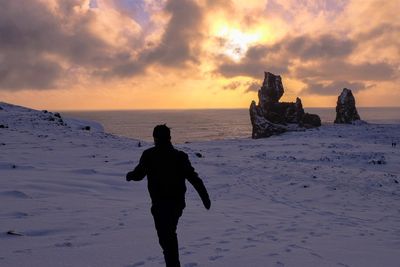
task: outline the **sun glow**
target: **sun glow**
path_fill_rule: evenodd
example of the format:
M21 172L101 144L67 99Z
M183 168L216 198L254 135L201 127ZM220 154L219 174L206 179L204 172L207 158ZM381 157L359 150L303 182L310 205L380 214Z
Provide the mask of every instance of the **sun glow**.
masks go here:
M244 32L237 28L232 28L225 25L217 28L214 35L218 38L222 50L222 54L230 57L235 61L240 61L244 56L251 45L258 42L262 39L263 35L260 31L252 32Z

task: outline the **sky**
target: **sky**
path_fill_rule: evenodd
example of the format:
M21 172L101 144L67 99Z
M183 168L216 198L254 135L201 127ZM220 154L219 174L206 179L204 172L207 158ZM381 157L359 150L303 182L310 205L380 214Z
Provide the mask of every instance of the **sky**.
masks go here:
M0 0L0 100L39 109L66 110L149 109L232 108L248 108L251 100L255 100L266 71L281 75L285 91L282 101L294 101L297 96L301 97L304 107L334 107L341 90L345 87L353 91L358 106L400 106L400 0L203 0Z

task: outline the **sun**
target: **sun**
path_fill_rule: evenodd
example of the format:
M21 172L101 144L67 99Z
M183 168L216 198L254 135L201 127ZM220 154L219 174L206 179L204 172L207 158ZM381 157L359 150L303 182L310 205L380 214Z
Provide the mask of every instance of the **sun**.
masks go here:
M262 38L261 32L246 32L242 31L238 28L232 28L226 25L222 26L215 30L215 37L217 37L220 43L221 49L220 53L221 53L229 57L235 61L240 61L245 55L249 47L253 44L259 42Z

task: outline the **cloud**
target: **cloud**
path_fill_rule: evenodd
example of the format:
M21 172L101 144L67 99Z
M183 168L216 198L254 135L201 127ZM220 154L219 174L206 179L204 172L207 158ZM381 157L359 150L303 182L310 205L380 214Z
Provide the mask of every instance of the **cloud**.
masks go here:
M188 0L171 0L166 3L165 11L171 15L169 22L158 46L154 49L148 52L144 59L148 62L155 62L162 65L172 67L181 67L185 65L189 62L195 63L198 62L197 53L199 48L195 44L201 39L200 28L202 20L202 10L194 1Z
M235 90L242 87L242 83L238 81L234 81L222 87L225 90Z
M269 63L268 61L264 60L256 60L252 61L245 58L244 62L235 62L231 60L227 60L218 66L217 72L225 77L230 78L241 76L251 77L253 78L257 78L261 77L265 70L267 70L274 73L278 73L282 74L287 72L287 67L283 64L274 64L273 62Z
M26 88L37 89L42 90L57 87L57 82L62 76L63 69L58 63L45 59L32 56L30 59L25 57L21 58L21 54L12 53L5 56L0 60L0 89L3 88L10 90L16 90Z
M258 91L260 88L260 84L258 81L254 80L255 81L240 82L242 81L233 81L229 83L222 87L222 89L227 90L236 90L240 89L245 88L245 91L243 92L247 92Z
M104 73L105 77L110 76L127 77L146 72L146 68L152 65L158 65L170 68L181 69L189 66L190 64L199 63L200 49L200 44L203 37L201 34L201 27L203 19L203 9L193 1L189 0L169 0L166 4L165 11L171 16L166 26L159 43L153 47L141 51L138 57L130 60L126 62L122 62L111 70Z
M146 42L147 36L143 35L142 27L136 22L134 17L138 12L136 5L132 10L124 9L129 3L121 1L101 0L94 1L76 0L57 1L49 0L28 0L0 1L0 60L2 64L0 68L0 90L50 89L59 88L61 79L75 81L75 77L65 77L77 73L95 78L100 76L106 79L117 77L131 77L145 73L149 66L155 65L179 69L199 62L201 35L201 25L203 17L203 10L195 1L187 0L169 0L163 5L165 16L170 16L163 33L157 42L149 46ZM149 22L151 14L145 15L142 11L142 16L139 20ZM71 68L79 71L71 72ZM152 35L151 29L147 34ZM141 7L147 4L142 2Z
M49 89L57 87L57 81L63 74L67 75L69 68L76 66L87 68L96 68L108 66L115 58L115 51L113 47L91 31L91 25L96 23L96 15L88 7L84 9L82 5L84 1L61 1L54 8L42 1L32 1L14 0L14 1L0 1L0 44L1 64L0 89L7 90L34 89Z
M248 82L247 85L248 86L246 90L246 92L251 92L255 91L256 92L260 89L261 85L262 84L258 81L251 81L253 82Z
M339 60L329 60L325 61L321 61L315 64L306 66L298 66L295 71L295 77L301 79L335 80L375 81L383 81L393 79L395 76L395 67L385 62L375 63L350 63Z
M335 81L327 84L318 83L312 82L308 82L307 86L302 90L302 93L310 94L327 95L338 95L344 87L353 90L351 91L355 92L368 88L364 83L355 82L339 81Z
M307 60L333 58L344 57L349 55L353 52L356 45L353 41L347 38L343 37L336 36L331 34L324 34L316 37L312 37L309 35L304 35L292 38L289 38L289 40L285 40L280 44L286 51L290 56L297 57L302 60Z
M231 59L225 56L218 58L217 69L216 67L215 73L223 76L229 78L240 76L245 76L254 78L258 78L262 76L265 70L275 73L283 74L288 72L288 64L289 66L288 58L282 57L280 53L275 53L276 49L276 46L258 45L254 45L248 49L244 57L238 62Z
M226 57L223 57L217 68L216 72L226 77L247 76L255 78L260 77L263 71L267 71L279 74L288 74L289 67L293 65L293 60L297 59L302 61L319 60L326 60L332 58L342 58L348 56L354 50L355 44L350 40L344 38L340 38L334 35L325 34L320 36L312 37L310 35L294 36L287 36L281 40L273 44L267 45L263 45L257 44L250 47L247 51L244 58L240 62L236 62Z
M325 34L317 35L305 34L292 36L288 35L276 42L271 44L257 44L249 48L245 56L240 62L236 62L226 57L221 57L219 63L215 72L227 78L234 78L240 76L252 77L260 79L263 71L268 71L301 81L307 84L306 88L303 92L325 95L336 94L337 87L352 87L356 90L361 90L365 88L365 83L369 81L382 81L393 80L396 75L396 65L385 61L375 62L368 61L360 62L352 62L351 57L358 52L359 44L360 41L355 38L344 37L336 34ZM356 37L376 36L377 32L373 30L374 32L370 34L365 33Z

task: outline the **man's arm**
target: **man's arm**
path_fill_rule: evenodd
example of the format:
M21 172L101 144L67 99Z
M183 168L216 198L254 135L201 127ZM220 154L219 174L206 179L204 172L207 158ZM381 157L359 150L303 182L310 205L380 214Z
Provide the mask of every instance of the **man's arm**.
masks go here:
M204 206L207 210L210 209L211 203L208 193L205 187L203 182L195 171L190 162L187 155L185 153L184 155L184 160L185 176L187 179L192 185L198 193L202 201Z
M138 164L133 171L128 172L126 176L126 180L129 181L133 180L134 181L139 181L143 179L146 175L147 174L145 164L145 153L143 153Z

